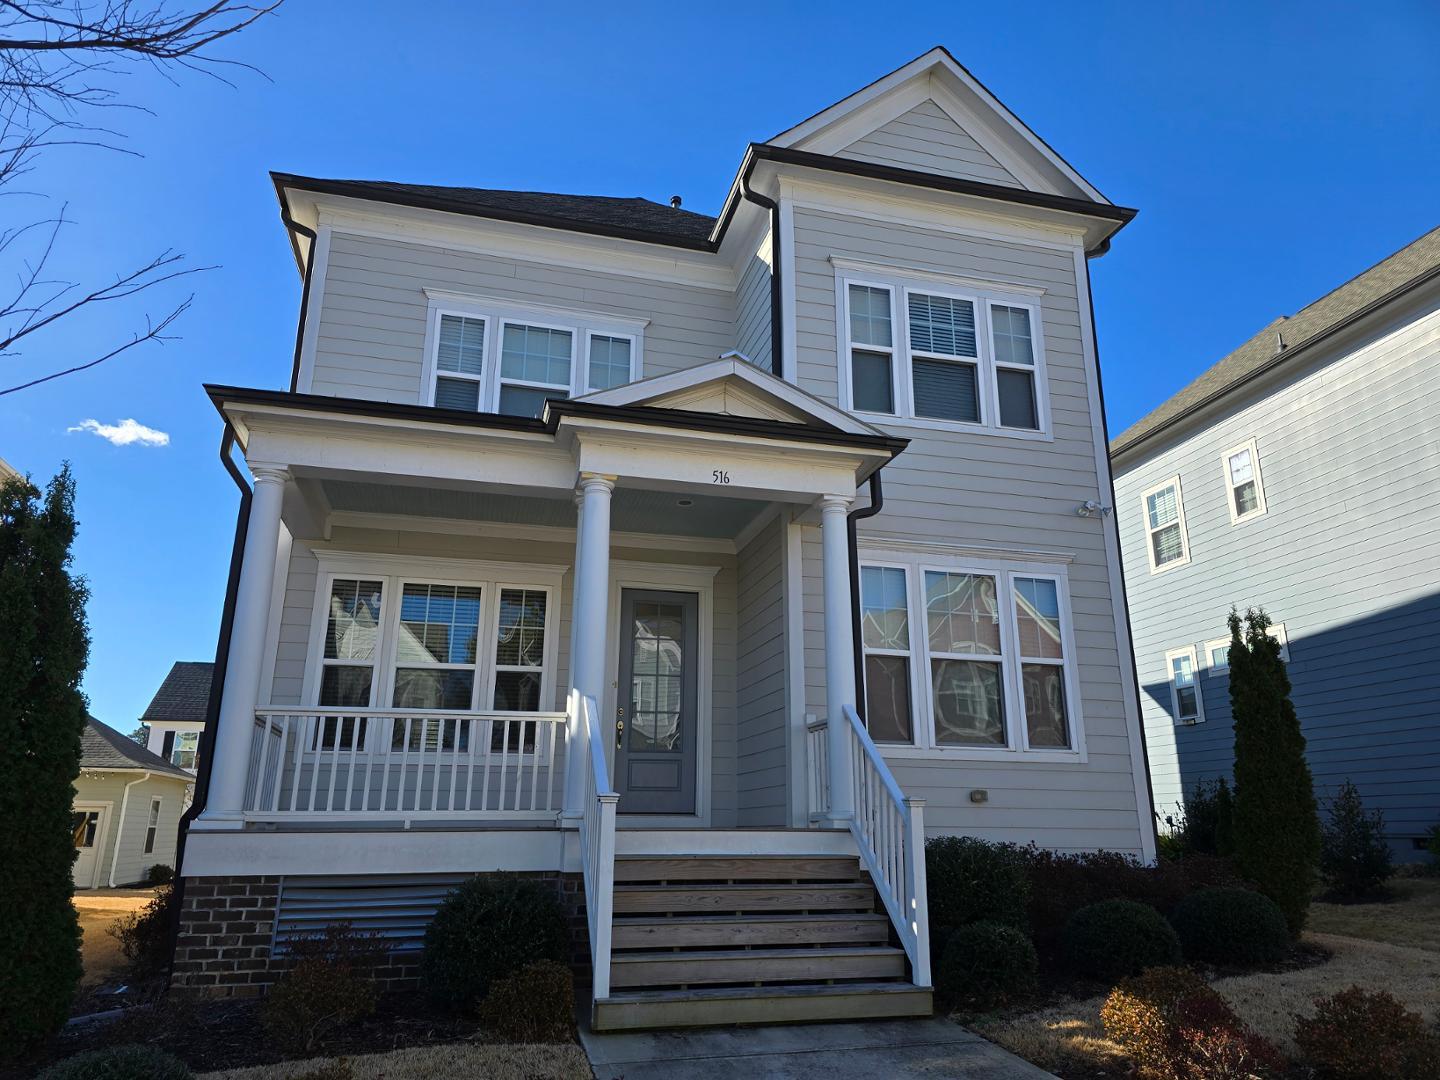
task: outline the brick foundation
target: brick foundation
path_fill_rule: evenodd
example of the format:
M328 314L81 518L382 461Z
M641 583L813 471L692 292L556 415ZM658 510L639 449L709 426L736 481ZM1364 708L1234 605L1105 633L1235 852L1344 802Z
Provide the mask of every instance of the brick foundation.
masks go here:
M271 955L282 877L237 876L186 879L170 984L172 990L193 996L214 997L251 997L263 995L288 967L286 958ZM553 884L567 913L572 941L572 961L578 980L588 982L590 965L587 918L582 875L551 872L513 874L497 872L477 876L494 877L518 876ZM421 952L417 950L392 952L375 974L383 989L403 989L417 985Z

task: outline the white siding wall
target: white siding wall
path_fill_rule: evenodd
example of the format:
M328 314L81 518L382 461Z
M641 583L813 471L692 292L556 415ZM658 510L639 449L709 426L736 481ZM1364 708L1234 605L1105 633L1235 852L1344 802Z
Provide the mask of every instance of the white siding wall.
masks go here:
M1142 817L1150 815L1143 783L1137 794L1122 688L1130 662L1118 649L1113 600L1102 531L1110 523L1076 516L1077 505L1100 496L1073 254L1067 251L961 236L800 208L795 209L796 327L801 388L834 404L838 399L834 255L987 280L1016 282L1043 287L1042 309L1054 442L1042 442L891 424L889 429L913 442L884 472L886 508L861 526L861 544L866 536L1063 552L1073 556L1069 574L1088 756L1085 764L994 763L893 758L891 766L905 791L929 799L926 822L933 833L962 833L1071 850L1102 848L1140 852ZM804 540L806 711L824 715L825 702L819 530L808 528ZM972 787L989 791L988 805L969 803Z

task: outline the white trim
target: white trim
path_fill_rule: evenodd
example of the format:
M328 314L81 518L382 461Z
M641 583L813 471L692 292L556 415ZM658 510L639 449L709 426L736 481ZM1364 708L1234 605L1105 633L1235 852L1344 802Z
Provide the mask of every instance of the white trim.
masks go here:
M808 737L806 711L805 616L803 555L803 526L794 520L784 520L783 525L784 560L782 582L784 604L786 664L785 677L787 772L790 797L790 826L803 827L809 824L807 780Z
M1020 561L1047 564L1070 564L1076 561L1076 554L1036 549L1004 548L981 545L952 544L940 541L919 541L900 538L872 536L861 534L860 543L864 548L927 554L959 559L976 559L1008 563Z
M1143 859L1147 863L1155 860L1157 847L1154 806L1150 794L1150 781L1146 758L1134 648L1127 609L1117 513L1091 518L1099 522L1104 540L1106 575L1118 655L1118 670ZM1094 461L1099 499L1115 505L1114 483L1107 436L1104 410L1100 395L1100 376L1086 255L1077 249L1074 257L1087 397L1091 423Z
M76 882L76 887L97 888L100 877L111 818L114 807L113 801L77 800L71 806L72 812L88 813L92 811L99 811L96 826L96 840L93 846L95 855L89 884L83 886ZM130 770L104 770L108 771L132 771ZM112 857L112 875L113 873L113 855Z
M1193 644L1179 648L1170 650L1165 655L1165 670L1170 691L1171 703L1171 716L1174 723L1181 726L1191 726L1205 722L1203 695L1200 677L1200 670L1196 647ZM1190 663L1191 688L1194 692L1196 711L1193 717L1182 717L1179 699L1179 686L1175 680L1174 659L1188 659Z
M1225 484L1226 500L1232 527L1265 515L1268 509L1261 470L1256 438L1251 438L1223 452L1221 456L1222 478ZM1235 498L1236 485L1233 480L1230 469L1231 457L1245 451L1249 452L1257 501L1256 508L1243 514L1238 513Z
M411 515L355 511L334 511L331 518L335 526L342 527L527 540L574 545L576 529L566 526L530 525L447 518L417 517ZM611 532L613 547L735 554L736 542L731 539L623 532ZM326 550L321 544L316 550Z
M617 710L621 635L619 623L622 589L660 590L695 593L698 597L697 630L696 813L678 815L617 813L617 828L647 829L670 825L711 827L712 818L714 620L714 580L722 568L717 566L683 566L671 564L654 564L611 559L607 596L606 667L607 677L599 729L605 733L605 754L613 777L615 768L615 749L611 721Z
M317 228L308 268L309 289L303 314L304 326L300 344L299 369L297 375L296 390L301 393L312 392L326 281L332 231L330 225L322 225Z
M1140 494L1141 516L1149 567L1151 575L1163 573L1188 565L1191 560L1180 475L1176 474L1166 480L1145 490ZM1149 521L1148 498L1171 487L1175 489L1176 521L1153 529ZM1180 528L1181 556L1162 565L1157 563L1153 540L1155 534L1177 524Z
M629 344L629 367L628 376L622 385L633 383L642 377L641 366L641 340L638 332L626 333L604 329L587 328L582 331L583 345L580 349L581 355L579 361L582 370L579 374L579 379L587 394L598 390L591 381L591 352L593 339L598 335L617 340L626 340Z
M678 855L718 855L741 856L788 855L796 857L815 856L843 856L854 857L858 855L852 833L847 829L814 829L784 831L760 828L728 829L675 829L663 827L651 830L626 830L617 835L615 855L673 856Z
M651 324L652 319L594 309L515 299L479 293L470 293L424 286L421 291L430 300L439 304L494 311L516 318L557 318L582 321L600 332L605 332L604 327L613 327L615 332L629 336L640 334Z
M795 204L782 182L780 186L778 208L781 249L780 268L781 278L782 356L772 357L771 370L784 373L788 380L798 384L799 380L798 368L799 362L797 319L796 250Z

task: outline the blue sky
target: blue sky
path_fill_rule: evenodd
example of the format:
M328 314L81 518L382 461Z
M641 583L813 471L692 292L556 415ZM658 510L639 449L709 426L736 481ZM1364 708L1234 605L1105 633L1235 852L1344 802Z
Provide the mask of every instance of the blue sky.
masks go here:
M195 76L173 83L139 72L123 80L128 98L150 110L108 117L144 157L52 150L25 186L50 193L77 222L53 265L66 276L92 280L172 247L215 269L149 300L152 311L195 291L177 342L133 351L94 370L0 399L0 456L43 481L69 458L79 483L78 569L90 579L93 650L85 687L98 718L128 731L174 660L212 657L238 495L216 459L221 424L200 388L205 381L277 388L287 386L300 287L266 173L270 168L308 174L683 199L687 208L715 212L748 140L760 141L940 43L1113 200L1142 211L1093 270L1111 432L1117 432L1278 314L1295 310L1440 222L1435 183L1440 171L1440 9L1425 0L1379 4L1033 4L913 3L901 10L857 4L487 4L433 1L398 23L392 3L292 1L280 15L236 40L228 53L260 65L270 80L235 72L233 87ZM138 321L141 306L81 319L0 363L6 386L95 356ZM170 435L167 446L115 445L73 425L130 419ZM9 198L7 224L47 209Z

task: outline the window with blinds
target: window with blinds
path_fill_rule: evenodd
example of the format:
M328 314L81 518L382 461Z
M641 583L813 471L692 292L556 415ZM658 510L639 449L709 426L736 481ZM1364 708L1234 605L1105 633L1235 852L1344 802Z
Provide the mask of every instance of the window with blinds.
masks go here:
M1155 572L1183 565L1189 561L1188 543L1184 521L1179 478L1175 477L1161 485L1151 489L1142 495L1142 509L1147 531L1147 547L1151 570Z

